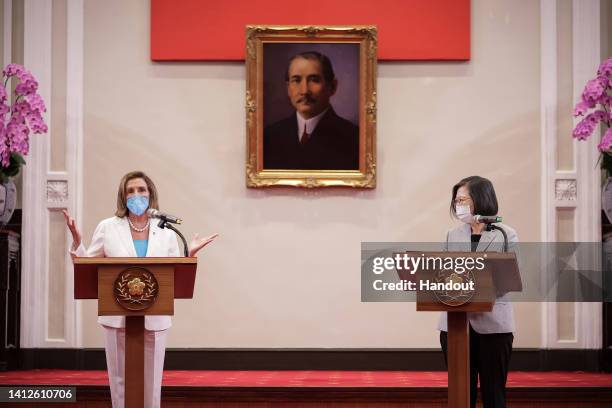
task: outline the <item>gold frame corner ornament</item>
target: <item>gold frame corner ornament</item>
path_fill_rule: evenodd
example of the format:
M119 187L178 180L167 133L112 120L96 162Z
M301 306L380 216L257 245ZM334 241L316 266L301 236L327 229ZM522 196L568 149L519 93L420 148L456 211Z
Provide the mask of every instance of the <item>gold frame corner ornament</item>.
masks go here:
M299 187L308 189L326 187L348 187L364 189L372 189L376 187L376 139L377 105L376 75L377 63L377 26L271 26L249 25L246 29L246 68L247 74L245 100L245 109L247 136L246 169L246 186L250 188L263 188L281 186ZM302 42L333 43L358 43L360 48L359 67L361 88L359 98L360 165L358 170L268 170L263 168L263 111L262 107L263 95L263 43L280 43Z

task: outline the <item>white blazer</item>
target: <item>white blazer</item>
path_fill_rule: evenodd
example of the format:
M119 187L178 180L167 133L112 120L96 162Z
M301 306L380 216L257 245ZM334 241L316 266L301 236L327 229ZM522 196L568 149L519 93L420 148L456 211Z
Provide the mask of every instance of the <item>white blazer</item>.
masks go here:
M76 249L76 256L83 257L137 257L136 251L133 242L127 217L121 218L115 216L104 220L98 224L88 249L82 244ZM146 257L181 257L177 239L174 231L159 228L155 222L151 222L149 229L148 245ZM171 316L145 316L145 329L152 331L167 330L171 325ZM125 316L99 316L98 321L101 325L117 328L125 328Z
M515 326L512 303L508 301L507 294L496 299L491 312L468 312L467 314L470 324L475 331L482 334L514 332ZM445 251L471 251L471 226L468 224L464 224L452 230L448 231L446 241L444 247ZM482 235L476 250L477 252L486 251L502 252L504 241L502 232L494 230L492 231L483 231ZM495 225L503 228L507 235L508 241L508 251L514 252L518 252L518 237L516 231L507 225L500 223L496 223ZM442 312L438 324L438 330L447 331L447 312Z

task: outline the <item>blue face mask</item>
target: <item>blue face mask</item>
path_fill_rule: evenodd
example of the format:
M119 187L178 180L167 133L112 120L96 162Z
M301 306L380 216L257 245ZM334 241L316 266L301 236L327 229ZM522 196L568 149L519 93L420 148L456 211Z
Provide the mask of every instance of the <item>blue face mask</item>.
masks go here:
M137 195L138 196L133 196L127 199L126 205L130 212L138 216L143 215L147 209L149 205L149 199L147 196Z

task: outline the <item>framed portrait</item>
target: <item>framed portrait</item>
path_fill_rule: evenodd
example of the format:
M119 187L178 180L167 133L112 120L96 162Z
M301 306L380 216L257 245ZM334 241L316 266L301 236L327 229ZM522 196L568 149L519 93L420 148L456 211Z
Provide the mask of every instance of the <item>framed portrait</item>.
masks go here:
M277 186L374 188L376 184L376 84L377 32L374 26L339 27L335 26L246 26L246 54L247 80L246 103L247 147L246 172L247 186L256 188Z

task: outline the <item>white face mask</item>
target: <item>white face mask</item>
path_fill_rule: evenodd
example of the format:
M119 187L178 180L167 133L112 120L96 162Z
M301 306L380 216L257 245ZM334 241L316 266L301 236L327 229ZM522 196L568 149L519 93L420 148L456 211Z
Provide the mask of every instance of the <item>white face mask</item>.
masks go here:
M468 205L458 205L460 206L456 206L456 214L458 219L463 222L469 224L473 221L473 217L471 213L470 206Z

